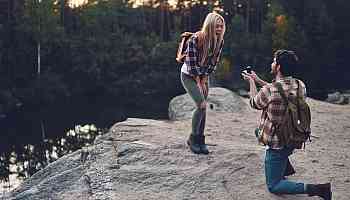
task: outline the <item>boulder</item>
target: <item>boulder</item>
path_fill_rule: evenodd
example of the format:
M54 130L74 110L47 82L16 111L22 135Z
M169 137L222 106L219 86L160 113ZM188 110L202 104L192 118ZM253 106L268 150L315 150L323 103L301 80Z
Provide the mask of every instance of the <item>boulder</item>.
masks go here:
M328 96L326 100L324 101L331 103L343 105L345 104L349 104L349 95L343 94L339 92L335 92L335 93L328 94Z
M248 108L247 104L243 101L241 97L235 93L227 89L218 87L214 87L209 89L208 103L207 105L209 110L216 112L227 112L232 113L239 112ZM182 95L175 97L170 101L168 109L169 120L178 120L189 119L192 117L192 113L195 109L195 103L187 93Z

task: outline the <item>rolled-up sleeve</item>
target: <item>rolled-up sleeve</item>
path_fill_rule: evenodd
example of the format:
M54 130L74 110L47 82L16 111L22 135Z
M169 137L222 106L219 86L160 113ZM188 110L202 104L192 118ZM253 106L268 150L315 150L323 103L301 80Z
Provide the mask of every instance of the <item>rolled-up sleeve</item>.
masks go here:
M214 62L210 64L208 68L208 72L207 73L209 74L215 72L217 68L217 64L218 64L220 59L223 47L224 41L222 41L220 45L220 49L219 49L218 53L215 58L217 58L213 61L211 62Z
M194 36L190 38L187 44L188 45L187 47L185 59L185 64L187 65L189 73L194 76L198 76L202 74L201 71L200 67L198 65L198 49L197 44L198 40L196 36Z
M259 110L261 110L267 107L269 102L270 91L267 86L262 87L259 91L255 96L250 98L250 104L252 108Z
M300 85L302 92L301 90L302 94L302 95L304 98L305 100L307 97L307 92L306 88L305 83L304 83L301 81L299 81L301 85Z
M223 40L220 46L220 49L218 53L215 65L217 65L217 64L219 61L222 53L224 42L224 40Z

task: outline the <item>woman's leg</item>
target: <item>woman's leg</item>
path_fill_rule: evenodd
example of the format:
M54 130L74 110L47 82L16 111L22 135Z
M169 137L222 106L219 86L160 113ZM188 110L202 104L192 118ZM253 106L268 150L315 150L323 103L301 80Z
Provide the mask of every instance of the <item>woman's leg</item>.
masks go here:
M292 153L293 149L289 148L285 148L281 149L267 149L265 159L265 172L267 187L271 193L284 194L306 194L305 190L304 183L298 183L283 179L287 164L288 160L288 156Z
M200 124L199 130L200 144L201 152L204 154L208 154L209 152L208 146L206 145L205 141L205 137L204 133L206 121L206 109L205 107ZM208 94L209 94L209 90L208 81L206 83L206 93L204 95L205 100L207 100Z
M206 108L204 108L204 112L202 116L202 118L200 122L199 131L199 135L204 136L204 132L206 120ZM206 92L203 96L205 101L207 100L209 92L209 88L208 81L206 83Z
M203 118L205 115L205 108L202 108L201 105L205 100L205 96L201 93L200 89L197 85L196 81L191 77L190 76L183 73L181 73L181 81L183 86L186 91L190 96L195 103L196 104L196 108L194 112L193 111L192 122L192 130L190 138L190 143L194 145L190 145L192 151L196 153L200 153L199 142L200 131L201 125Z

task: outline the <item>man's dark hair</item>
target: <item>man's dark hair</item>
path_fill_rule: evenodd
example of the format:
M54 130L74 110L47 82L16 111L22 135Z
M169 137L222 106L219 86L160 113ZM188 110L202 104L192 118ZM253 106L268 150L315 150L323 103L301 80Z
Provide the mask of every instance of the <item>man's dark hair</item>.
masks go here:
M294 51L285 50L281 49L283 50L277 50L274 54L275 59L276 57L276 62L279 66L280 64L280 69L281 73L285 76L289 76L293 75L298 71L296 70L298 63L298 58L294 52Z

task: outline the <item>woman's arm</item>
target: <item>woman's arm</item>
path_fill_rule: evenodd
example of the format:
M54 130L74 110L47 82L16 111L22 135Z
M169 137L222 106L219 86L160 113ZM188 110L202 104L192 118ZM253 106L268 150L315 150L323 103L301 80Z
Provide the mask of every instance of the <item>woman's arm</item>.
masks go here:
M189 72L191 76L195 77L201 75L200 67L198 65L198 47L197 42L198 44L198 38L194 35L189 39L187 48L186 52L187 51L185 58L185 64L186 64L188 68L188 72Z
M208 66L208 74L212 73L212 72L216 71L216 67L218 62L219 62L221 55L223 47L224 41L225 40L223 40L220 45L220 48L216 56L214 57L215 59L214 63L212 63L212 64Z

